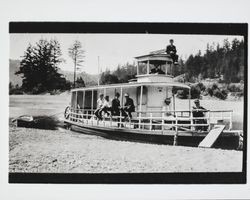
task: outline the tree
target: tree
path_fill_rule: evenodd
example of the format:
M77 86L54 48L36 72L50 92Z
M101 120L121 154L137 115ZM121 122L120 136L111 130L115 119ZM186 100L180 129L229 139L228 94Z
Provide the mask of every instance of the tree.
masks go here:
M15 73L18 75L22 74L23 81L22 82L22 89L26 92L30 92L34 91L35 93L39 93L53 90L57 89L61 89L65 84L66 80L58 71L58 64L62 62L61 55L62 55L59 42L56 39L48 41L44 39L41 39L33 46L29 44L20 63L20 69Z
M72 46L68 49L69 56L72 58L74 65L74 87L75 89L76 74L76 70L80 68L76 68L79 66L79 67L82 66L82 62L84 62L84 56L85 58L84 54L85 52L86 51L82 50L82 46L80 41L76 40Z
M85 87L85 83L82 77L77 77L76 84L76 88Z

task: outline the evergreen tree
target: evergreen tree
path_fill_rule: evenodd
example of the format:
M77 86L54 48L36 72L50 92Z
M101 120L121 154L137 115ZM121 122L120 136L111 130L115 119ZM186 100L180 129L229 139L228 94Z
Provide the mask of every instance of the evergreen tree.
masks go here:
M30 92L34 91L35 93L39 93L52 90L59 89L63 89L67 80L58 73L58 64L62 62L61 56L60 43L56 40L52 40L48 41L44 39L38 41L35 46L29 45L24 53L23 58L20 63L20 69L15 73L18 75L22 74L23 79L22 84L22 89L26 92Z
M82 49L82 45L80 41L76 40L72 46L68 49L69 56L72 58L74 65L74 89L75 87L76 75L76 71L81 68L78 67L82 66L82 64L84 61L84 55L85 51L83 50Z

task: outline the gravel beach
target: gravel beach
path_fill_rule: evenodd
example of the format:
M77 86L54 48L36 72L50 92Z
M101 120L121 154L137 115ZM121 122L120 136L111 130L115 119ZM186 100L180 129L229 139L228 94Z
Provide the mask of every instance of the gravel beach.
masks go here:
M165 172L242 172L242 151L214 149L208 149L188 147L150 144L130 142L109 140L101 137L83 134L62 129L54 131L48 130L43 130L24 128L19 128L11 126L9 132L9 172L33 172L56 173L110 173Z

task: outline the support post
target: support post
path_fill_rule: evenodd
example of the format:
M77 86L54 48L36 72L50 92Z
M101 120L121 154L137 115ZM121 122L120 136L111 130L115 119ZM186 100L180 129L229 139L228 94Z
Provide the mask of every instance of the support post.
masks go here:
M92 90L92 94L91 103L91 113L90 111L92 117L93 113L93 106L94 94L94 90Z
M139 117L139 130L141 126L141 120L142 112L141 114L142 110L142 101L143 89L143 85L141 86L140 95L140 99L139 112L140 110Z
M121 108L123 105L123 89L121 86ZM122 125L122 112L120 112L120 118L119 123L120 121L120 128Z
M168 69L167 71L168 63L166 60L166 64L165 67L166 65L165 69L165 73L167 76Z
M148 59L147 64L147 74L149 74L149 64L150 64Z
M232 128L232 111L230 111L230 119L229 130L233 129Z
M137 75L139 75L139 60L137 63Z
M191 89L189 89L189 111L191 114ZM192 114L188 115L191 116L191 115Z
M176 129L175 132L173 145L176 146L178 143L178 125L176 125L175 128Z

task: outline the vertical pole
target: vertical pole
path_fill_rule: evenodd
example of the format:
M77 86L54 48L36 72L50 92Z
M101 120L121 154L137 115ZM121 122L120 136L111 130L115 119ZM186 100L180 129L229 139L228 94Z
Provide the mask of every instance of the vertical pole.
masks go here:
M189 114L190 112L189 116L191 116L191 89L189 89Z
M100 68L99 59L99 55L98 57L98 87L100 84Z
M167 73L168 69L167 71L168 64L166 60L166 64L165 67L166 65L165 69L165 73L167 76Z
M147 64L147 74L149 74L149 64L150 64L148 59Z
M143 89L143 85L141 86L140 95L140 99L139 112L140 112L139 115L139 130L141 126L141 120L142 112L141 114L142 110L142 101Z
M74 64L74 82L73 86L75 89L75 83L76 79L75 81L76 77L76 59L75 57Z
M161 127L162 133L163 135L164 127L164 120L165 116L164 118L165 115L164 114L166 113L162 112L162 118Z
M137 75L139 75L139 60L137 63Z
M210 111L208 111L207 113L208 117L207 115L208 121L208 130L209 132L211 128L210 121Z
M230 111L230 119L229 130L233 129L232 128L232 111Z
M123 88L121 86L121 108L123 105ZM119 119L120 123L120 128L122 124L122 112L120 112L120 121Z
M78 92L76 92L76 113L75 118L76 116L76 120L78 123L78 114L79 110L78 103Z
M91 103L91 117L93 114L93 106L94 94L94 90L92 88L92 92Z
M152 113L150 113L150 128L149 126L151 132L152 128Z
M83 114L85 114L85 91L84 89L83 94ZM83 118L85 118L85 115L84 116Z
M176 125L175 128L176 129L175 132L173 145L176 146L178 143L177 139L178 141L178 125Z

